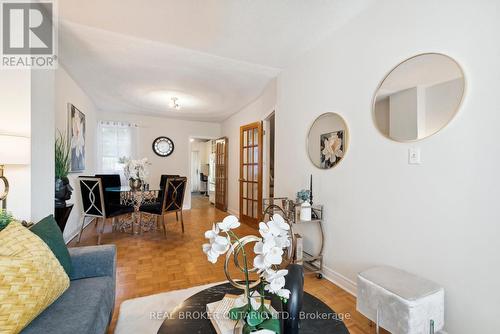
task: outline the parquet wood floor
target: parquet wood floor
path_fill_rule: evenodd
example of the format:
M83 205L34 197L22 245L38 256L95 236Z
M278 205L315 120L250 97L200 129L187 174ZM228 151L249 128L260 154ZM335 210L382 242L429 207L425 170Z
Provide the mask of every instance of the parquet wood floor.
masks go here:
M204 232L210 228L213 222L221 221L227 214L214 208L203 197L194 196L192 209L184 212L185 233L182 235L180 223L176 223L175 214L166 215L167 227L167 238L163 237L163 231L148 232L138 235L132 235L119 232L112 232L109 221L102 239L102 244L115 244L117 248L117 280L116 303L112 322L109 333L113 333L120 305L124 300L174 290L225 280L222 257L215 266L208 262L201 249L201 245L205 242ZM351 334L370 334L375 333L375 328L370 326L368 319L355 311L355 297L325 279L319 280L311 275L306 275L305 290L319 298L340 314L350 315L344 321ZM97 240L94 224L90 224L84 232L80 246L95 245ZM238 230L239 235L255 234L257 229L243 224ZM78 246L74 239L69 246Z

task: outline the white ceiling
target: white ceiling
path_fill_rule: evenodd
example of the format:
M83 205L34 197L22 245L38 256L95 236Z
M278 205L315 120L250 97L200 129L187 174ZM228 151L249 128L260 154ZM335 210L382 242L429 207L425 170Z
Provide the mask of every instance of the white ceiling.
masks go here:
M100 110L140 113L207 121L221 121L236 112L259 96L269 81L298 56L372 4L375 0L203 0L150 0L146 1L128 0L65 0L59 2L60 30L60 62L89 95ZM179 97L180 111L168 108L168 101L171 96Z

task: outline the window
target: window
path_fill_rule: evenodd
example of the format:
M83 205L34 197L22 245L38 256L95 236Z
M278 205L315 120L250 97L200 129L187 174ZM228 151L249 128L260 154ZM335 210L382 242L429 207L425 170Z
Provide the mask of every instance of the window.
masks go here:
M99 169L101 173L121 173L124 169L119 159L126 158L135 158L137 139L137 125L128 123L109 121L102 121L99 123L98 136L99 155L98 159Z

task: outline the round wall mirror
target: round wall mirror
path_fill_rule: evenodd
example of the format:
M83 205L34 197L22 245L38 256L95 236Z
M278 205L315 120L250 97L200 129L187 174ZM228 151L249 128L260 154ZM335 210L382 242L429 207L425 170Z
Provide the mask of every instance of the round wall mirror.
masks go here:
M347 150L349 137L347 125L343 118L339 115L335 113L326 113L319 116L312 125L309 131L307 139L307 149L310 160L315 166L321 169L328 169L337 165L343 158Z
M376 92L373 103L373 116L376 126L381 133L392 140L403 142L419 140L435 134L447 125L456 114L463 98L465 87L465 80L463 71L456 61L446 55L434 53L428 53L415 56L406 60L395 67L384 79Z

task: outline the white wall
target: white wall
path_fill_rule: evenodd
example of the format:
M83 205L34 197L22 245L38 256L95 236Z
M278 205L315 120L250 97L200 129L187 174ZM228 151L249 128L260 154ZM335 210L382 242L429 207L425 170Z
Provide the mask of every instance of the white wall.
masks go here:
M54 212L54 192L55 188L54 183L55 166L54 157L54 133L55 125L54 102L55 74L55 70L32 70L31 73L31 195L31 218L33 222L37 222Z
M191 157L190 142L190 137L197 138L216 138L220 136L221 130L220 124L215 123L187 121L157 117L138 115L126 113L109 113L103 112L98 114L98 120L114 120L134 123L138 125L138 139L137 158L142 158L146 157L151 162L150 171L150 184L159 186L161 174L177 174L188 177L188 190L190 189L190 161ZM158 136L168 136L174 143L175 148L173 153L168 157L163 158L156 155L152 149L152 143ZM184 202L184 208L190 208L191 204L191 199L190 192L186 191L186 196Z
M86 115L86 138L85 149L86 153L85 160L85 171L78 173L72 173L69 175L70 183L74 189L72 197L68 202L75 204L67 223L64 233L65 240L68 240L77 234L81 225L81 216L82 210L79 186L77 180L78 177L84 175L94 175L96 170L96 135L97 121L96 119L97 109L95 105L86 94L69 75L61 64L55 74L55 127L64 134L67 134L68 128L68 111L67 104L71 103Z
M222 124L222 135L228 138L228 211L234 214L238 214L239 210L239 172L240 146L240 126L263 120L273 112L276 104L276 80L272 80L266 87L261 96L241 110L227 119ZM263 166L263 170L267 170L267 166Z
M425 93L426 99L426 104L425 131L424 135L430 135L438 131L450 121L453 117L461 100L461 98L464 92L464 82L463 78L460 78L435 85L427 88Z
M31 72L28 70L0 70L0 134L8 134L31 137L31 125L30 121L31 117ZM29 165L9 165L5 167L5 177L9 180L10 186L10 191L7 200L7 210L11 212L16 218L27 220L31 219L31 169Z
M498 1L434 1L430 0L412 1L381 0L318 45L283 72L278 79L276 174L277 195L293 196L297 190L307 186L310 172L314 175L315 202L325 204L326 258L327 274L351 289L358 272L375 265L388 264L410 271L438 282L446 288L446 331L453 334L496 333L500 325L499 308L500 291L498 287L500 243L500 212L497 208L500 195L498 128L500 121L500 107L497 100L500 77L498 33L500 29L500 10ZM398 143L387 139L378 132L373 122L371 107L374 92L384 75L402 60L423 52L442 52L456 59L464 68L468 88L463 106L453 121L438 134L413 144ZM317 170L306 156L305 139L309 126L317 116L328 111L337 112L344 116L350 128L350 148L342 162L332 170ZM423 164L419 166L407 165L408 147L421 147ZM233 188L230 199L236 194Z

